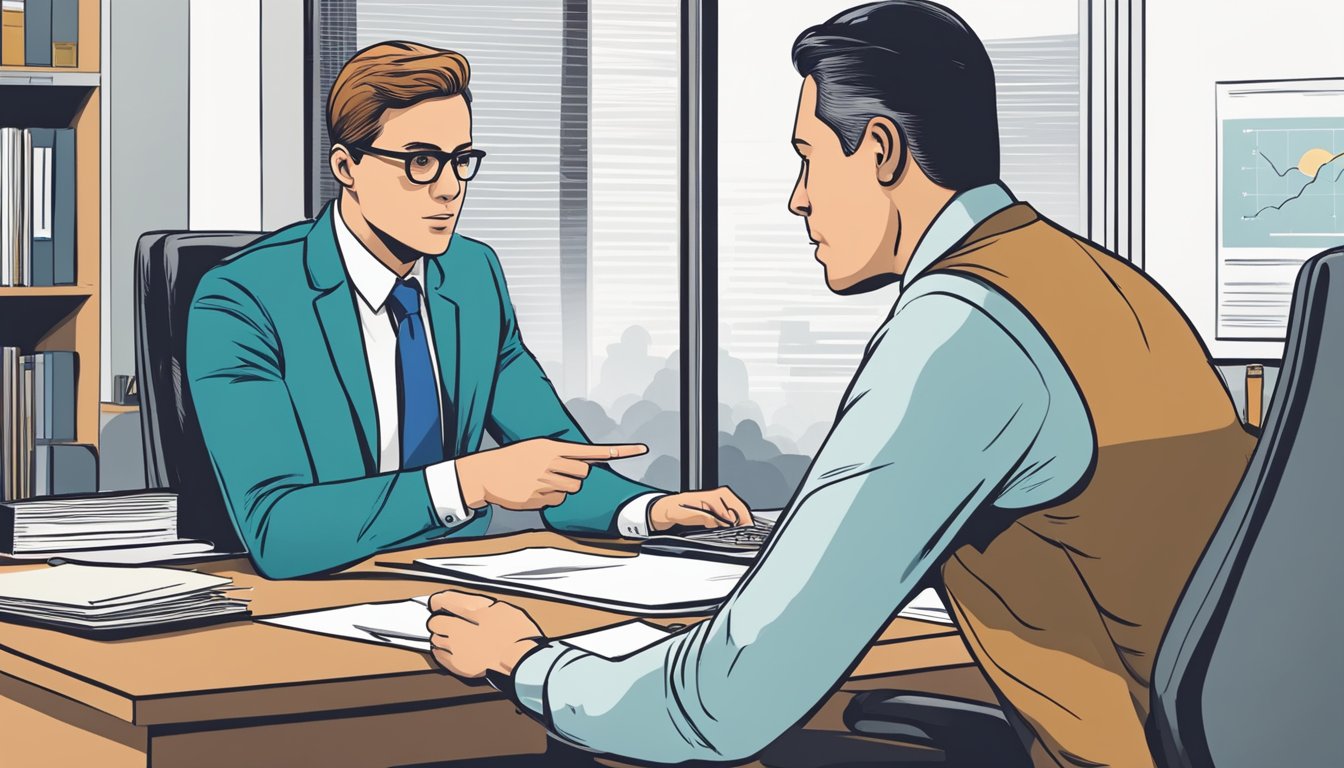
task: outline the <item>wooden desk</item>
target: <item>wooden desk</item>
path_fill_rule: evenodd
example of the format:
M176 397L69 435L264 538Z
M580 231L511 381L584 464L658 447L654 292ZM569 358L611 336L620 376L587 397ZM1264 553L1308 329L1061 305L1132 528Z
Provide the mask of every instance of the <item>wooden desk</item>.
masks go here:
M123 641L93 641L46 630L0 623L0 747L6 765L166 766L357 765L381 766L456 761L468 766L487 756L540 754L547 748L544 730L488 685L463 682L439 670L428 655L249 622ZM956 632L950 627L898 618L860 664L846 690L893 685L891 676L923 670L944 671L903 677L902 687L948 690L981 697L989 694ZM196 569L232 577L237 585L251 587L255 616L412 597L437 591L446 585L381 572L369 562L324 579L271 581L256 576L245 559L201 564ZM536 599L506 597L529 612L548 635L562 635L625 621L626 616ZM532 532L504 537L442 544L416 550L414 556L444 556L508 551L533 546L589 547L552 533ZM819 728L835 729L839 712L832 705L817 714Z

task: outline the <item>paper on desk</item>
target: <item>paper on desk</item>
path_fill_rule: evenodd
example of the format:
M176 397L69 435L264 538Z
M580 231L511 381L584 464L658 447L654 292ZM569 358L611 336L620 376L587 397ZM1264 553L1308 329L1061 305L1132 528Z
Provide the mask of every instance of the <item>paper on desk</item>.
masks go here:
M623 658L652 645L672 634L669 630L641 621L633 621L560 639L557 641L604 658L613 660Z
M551 548L536 548L496 555L419 559L412 568L420 575L482 589L523 593L637 615L682 615L716 609L736 585L750 565L646 553L635 557L612 557ZM935 590L927 589L915 596L900 612L902 617L948 624L953 623ZM408 568L403 565L382 563L389 567Z
M247 603L236 596L228 578L182 570L149 567L137 568L64 564L50 567L0 574L0 616L5 620L36 622L57 628L98 630L139 629L192 620L247 615Z
M327 635L383 644L390 644L426 652L430 650L429 635L426 625L429 615L425 602L405 600L396 602L365 604L257 619L259 622Z
M903 607L899 614L903 618L915 619L947 624L953 623L948 611L935 590L929 588L920 592Z
M431 650L427 628L429 595L396 602L366 604L258 619L259 622L310 632L427 652ZM632 621L595 631L561 638L557 641L608 659L619 659L652 645L670 634L668 630L640 621ZM946 624L953 623L935 591L927 588L914 598L899 612L902 617Z
M494 555L417 559L414 565L379 563L388 567L413 570L417 575L483 589L521 593L638 615L676 615L713 610L728 596L749 565L649 554L634 556L605 556L544 547Z
M193 558L201 558L213 552L215 547L211 542L195 540L181 540L168 543L67 551L45 551L34 553L22 553L3 556L10 559L42 561L61 560L70 563L122 565L141 565Z
M429 597L425 596L399 602L367 604L259 619L263 623L333 636L401 647L426 652L430 651L429 633L426 627L429 616L427 605ZM562 638L555 641L610 659L622 658L655 643L670 634L668 630L641 622L633 621L603 629Z
M150 567L128 568L68 564L54 567L0 574L0 602L37 603L92 608L159 601L196 592L204 592L228 585L231 580L227 578L184 570Z

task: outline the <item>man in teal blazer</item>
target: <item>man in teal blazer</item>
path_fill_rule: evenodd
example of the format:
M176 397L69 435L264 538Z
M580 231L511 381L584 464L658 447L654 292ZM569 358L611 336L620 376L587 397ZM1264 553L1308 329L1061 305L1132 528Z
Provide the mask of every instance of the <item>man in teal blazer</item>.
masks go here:
M197 290L188 320L187 373L201 428L227 506L259 572L274 579L330 571L383 551L486 532L491 507L508 510L542 509L548 527L573 533L641 536L677 525L724 526L751 523L745 504L726 488L671 495L621 477L603 462L645 452L643 445L591 446L563 406L543 371L523 343L498 259L490 247L454 232L468 186L485 154L472 148L468 63L458 54L409 43L385 43L356 53L333 85L327 115L333 173L344 189L314 220L297 223L260 240L208 272ZM501 448L480 451L482 436L488 431Z

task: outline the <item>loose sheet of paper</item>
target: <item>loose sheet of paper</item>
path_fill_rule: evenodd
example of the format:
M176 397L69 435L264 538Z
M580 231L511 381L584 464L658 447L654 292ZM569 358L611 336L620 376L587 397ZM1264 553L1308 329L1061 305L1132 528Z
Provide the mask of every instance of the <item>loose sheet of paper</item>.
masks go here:
M399 602L366 604L258 619L259 622L327 635L383 644L389 644L428 652L430 648L429 635L426 625L429 615L426 603L414 600L404 600Z
M620 659L652 645L672 634L669 630L640 621L633 621L606 628L558 639L562 643L607 659Z
M397 602L367 604L259 619L263 623L338 637L401 647L426 652L431 650L427 623L429 616L427 596ZM621 658L655 643L670 634L666 629L635 621L563 638L556 641L611 659Z
M428 558L414 561L425 570L419 573L443 580L485 588L493 586L605 608L649 615L685 613L714 607L727 596L749 567L745 564L712 562L698 559L647 554L634 557L605 556L551 548L535 548L503 554L452 558Z

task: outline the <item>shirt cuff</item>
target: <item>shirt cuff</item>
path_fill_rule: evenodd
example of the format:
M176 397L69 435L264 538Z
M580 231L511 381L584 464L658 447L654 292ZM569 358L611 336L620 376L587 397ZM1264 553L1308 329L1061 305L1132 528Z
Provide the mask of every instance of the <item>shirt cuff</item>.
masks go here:
M548 644L528 653L513 670L512 680L513 696L516 702L535 717L544 720L546 715L545 694L546 683L552 668L567 652L577 652L577 650L561 644Z
M459 482L454 461L444 461L424 468L426 483L435 515L444 527L457 527L475 518L475 510L468 507L461 494Z
M624 504L617 513L617 531L621 536L633 538L647 538L650 534L650 524L649 517L653 503L668 494L658 493L649 493L634 498Z

